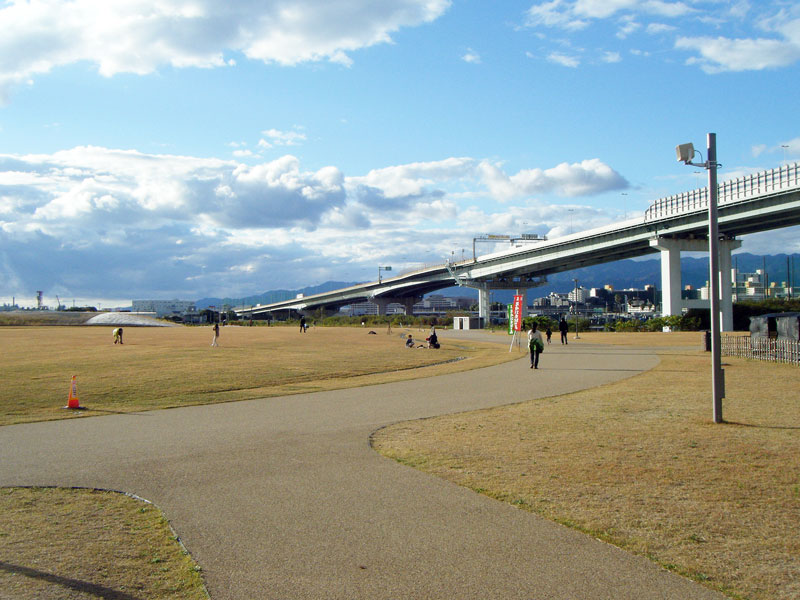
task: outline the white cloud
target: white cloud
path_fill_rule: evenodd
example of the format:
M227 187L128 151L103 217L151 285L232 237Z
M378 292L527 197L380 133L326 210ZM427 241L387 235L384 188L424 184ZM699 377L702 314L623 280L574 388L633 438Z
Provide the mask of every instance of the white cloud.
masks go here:
M800 60L800 47L797 43L771 39L731 39L723 37L712 38L708 37L680 37L676 40L675 47L684 50L696 50L701 56L687 59L687 64L698 65L707 73L716 73L730 71L758 70L788 66Z
M534 27L540 25L576 30L585 28L593 21L611 18L620 13L631 15L635 14L654 15L670 18L675 18L692 13L696 10L682 2L669 2L658 0L552 0L548 2L540 2L531 6L526 12L526 25Z
M620 26L617 32L616 37L620 39L624 39L640 29L641 25L632 18L622 18Z
M588 26L588 21L577 18L576 14L571 10L568 3L564 0L552 0L549 2L544 2L531 6L525 13L526 18L525 25L531 27L542 25L549 27L558 27L570 30L575 30L582 29Z
M737 2L730 6L729 10L729 14L734 18L741 19L745 18L749 12L751 8L750 3L746 0L742 0Z
M251 59L288 66L310 61L328 61L349 65L352 60L348 53L377 44L390 42L392 32L434 20L448 9L451 0L402 0L379 4L365 0L336 1L322 0L296 0L289 4L276 0L239 0L222 3L211 0L164 2L157 0L123 0L111 2L100 0L44 0L12 1L0 5L0 100L7 96L11 86L23 83L56 67L82 61L95 64L102 75L111 76L120 73L149 74L162 66L211 68L234 65L235 61L224 55L229 52L240 52Z
M301 286L311 283L308 273L319 273L319 278L362 279L357 273L348 277L342 262L371 273L375 261L402 251L408 262L423 261L426 250L443 255L491 225L511 227L519 214L543 233L557 226L558 207L547 207L543 195L571 197L596 194L628 185L624 178L598 159L507 173L501 163L466 157L392 166L349 177L333 165L313 171L302 168L299 158L289 155L252 165L230 160L152 154L95 147L79 147L47 155L0 155L0 288L62 290L62 296L90 297L100 289L115 289L115 296L198 297L222 289L233 296L268 289L270 285ZM465 214L481 215L472 223ZM44 267L40 256L49 256Z
M547 60L552 63L571 68L575 68L580 65L580 61L579 57L566 55L562 53L557 52L553 52L547 55Z
M298 146L307 139L306 134L299 131L282 131L275 129L269 129L261 133L268 139L261 139L258 144L263 147L270 148L274 146Z
M462 61L473 64L481 64L481 58L479 54L470 48L468 48L466 53L462 57Z
M551 27L576 32L604 20L612 20L616 25L616 37L625 40L641 30L652 36L680 31L685 32L675 38L673 49L695 53L684 62L689 65L696 65L708 73L770 69L790 66L800 61L800 6L795 4L767 3L758 6L761 14L753 14L753 6L745 0L737 2L718 2L724 7L706 6L702 3L659 0L551 0L532 5L525 13L525 25L529 27ZM746 31L750 27L757 35L735 37L724 35L690 35L696 23L705 23L705 29ZM576 59L554 51L550 58L568 66L576 66ZM645 22L652 17L660 18L658 22ZM649 51L641 51L643 56L649 55ZM662 22L670 18L675 22Z
M800 137L789 140L783 141L776 145L772 146L768 146L765 144L760 144L754 145L751 149L752 156L756 158L765 153L778 154L785 158L788 161L800 156ZM755 171L755 169L749 172Z
M628 187L628 183L621 175L598 159L588 159L575 164L563 163L549 169L527 169L510 176L506 175L498 166L485 161L481 163L484 180L495 197L501 200L538 194L554 193L560 196L571 197L590 195Z
M768 17L747 16L750 5L740 3L732 10L732 15L750 19L756 23L757 27L772 37L752 37L738 38L701 36L697 37L679 36L674 44L677 49L695 51L700 55L687 58L687 64L700 66L706 73L713 73L771 69L789 66L800 60L800 7L794 6L789 9L783 9Z
M622 59L620 54L618 52L614 52L606 51L601 55L601 61L607 63L616 63L621 62Z
M649 23L646 28L646 32L651 35L656 35L671 32L676 30L676 27L662 23Z

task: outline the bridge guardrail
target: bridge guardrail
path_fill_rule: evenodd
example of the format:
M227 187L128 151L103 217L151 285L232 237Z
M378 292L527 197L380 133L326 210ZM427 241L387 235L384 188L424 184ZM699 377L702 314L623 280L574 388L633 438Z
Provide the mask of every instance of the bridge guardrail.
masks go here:
M718 185L718 205L744 200L755 196L792 189L800 189L800 162L726 181ZM645 221L707 209L708 205L708 189L705 187L656 200L645 212Z

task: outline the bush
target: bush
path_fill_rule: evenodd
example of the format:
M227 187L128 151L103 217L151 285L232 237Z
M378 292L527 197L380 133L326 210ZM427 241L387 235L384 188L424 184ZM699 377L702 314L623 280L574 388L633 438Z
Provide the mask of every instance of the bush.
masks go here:
M558 323L546 316L535 316L533 317L525 317L523 320L522 325L525 330L530 329L533 323L536 322L538 330L545 331L548 327L552 330L558 330Z

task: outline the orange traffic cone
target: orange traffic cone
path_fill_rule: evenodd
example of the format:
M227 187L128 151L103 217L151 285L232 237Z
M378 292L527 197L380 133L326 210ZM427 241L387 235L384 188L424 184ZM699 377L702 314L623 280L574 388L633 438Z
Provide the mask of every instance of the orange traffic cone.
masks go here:
M72 377L70 389L68 399L68 405L63 408L72 409L79 409L84 408L79 405L79 401L78 397L77 388L76 376L74 374Z

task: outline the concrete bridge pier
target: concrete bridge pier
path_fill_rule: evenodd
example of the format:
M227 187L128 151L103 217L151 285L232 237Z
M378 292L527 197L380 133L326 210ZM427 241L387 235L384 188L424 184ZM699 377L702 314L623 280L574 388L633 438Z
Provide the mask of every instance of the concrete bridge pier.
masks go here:
M478 289L478 294L479 316L482 320L485 326L489 324L490 310L490 292L487 284L483 284Z
M369 300L378 306L378 315L387 315L387 307L391 300L385 297L373 297Z
M732 294L733 290L732 273L732 263L731 258L732 250L740 248L742 244L741 240L731 239L724 239L719 242L719 257L720 279L721 301L721 331L733 331L733 303Z
M670 238L660 237L650 241L651 247L658 249L661 253L661 263L662 315L681 315L683 306L681 295L682 288L680 255L681 251L692 251L709 252L708 240L695 238ZM720 241L719 246L720 279L721 301L721 327L723 331L731 331L733 327L732 301L731 260L731 250L741 247L741 240L728 239Z
M514 295L518 295L522 296L522 318L525 318L527 316L528 298L528 288L517 288Z
M415 303L422 302L423 296L405 296L394 301L403 304L405 310L405 314L409 316L413 315L413 307Z

